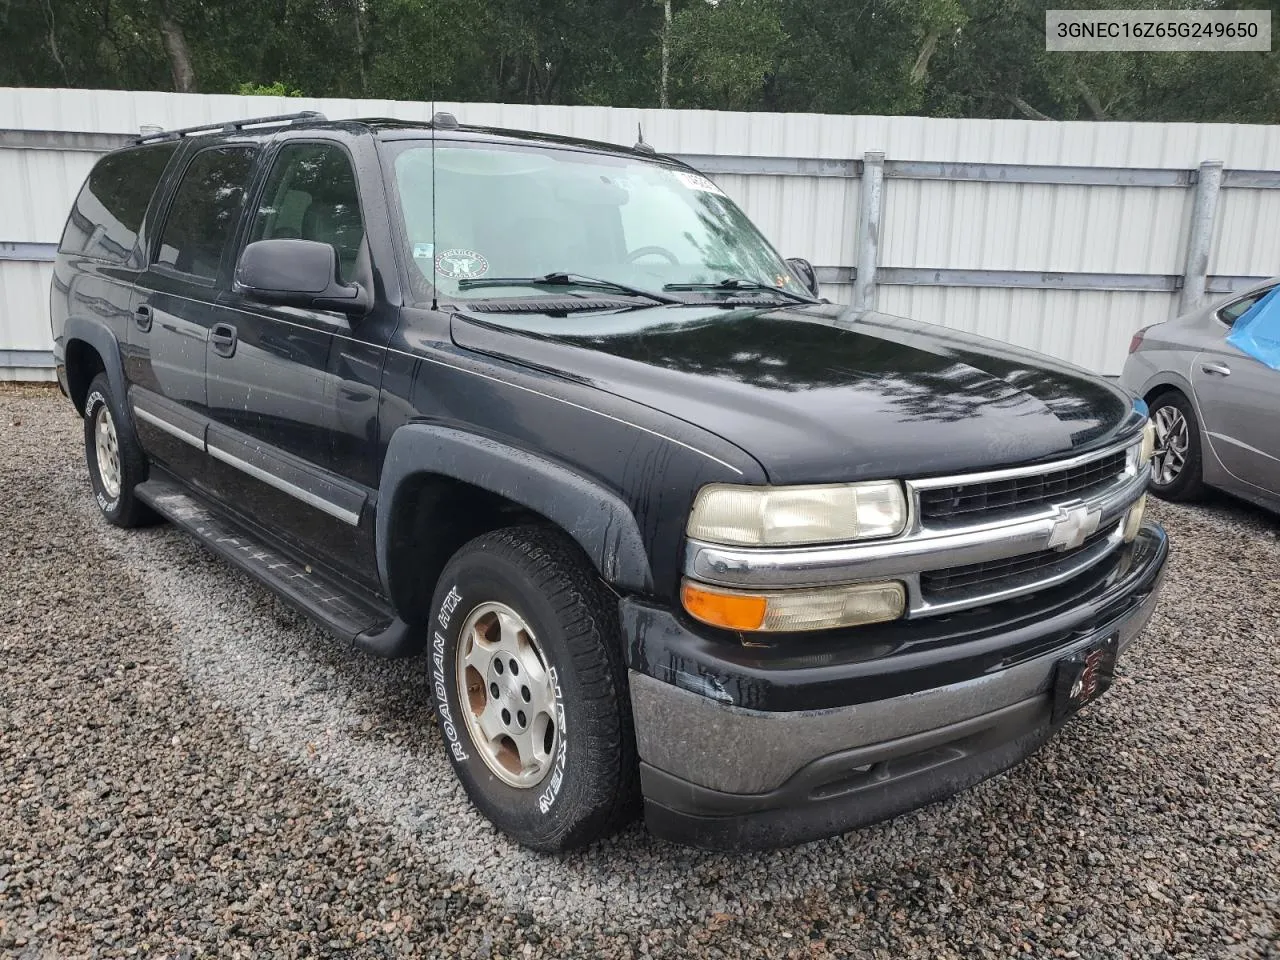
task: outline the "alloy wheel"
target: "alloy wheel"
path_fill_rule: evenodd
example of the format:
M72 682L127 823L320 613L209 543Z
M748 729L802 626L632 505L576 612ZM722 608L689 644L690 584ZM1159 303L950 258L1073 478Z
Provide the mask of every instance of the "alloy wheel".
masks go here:
M556 686L535 635L525 620L508 605L494 602L482 604L469 614L459 635L457 672L459 697L470 736L484 762L495 776L512 787L529 788L538 784L550 770L562 732L556 709Z
M99 407L95 418L94 435L96 457L99 476L105 494L112 500L116 499L121 491L121 471L118 439L114 422L106 403Z
M1176 406L1166 405L1159 408L1152 417L1157 437L1152 461L1154 482L1160 486L1168 486L1176 480L1184 468L1190 444L1188 423L1182 412Z

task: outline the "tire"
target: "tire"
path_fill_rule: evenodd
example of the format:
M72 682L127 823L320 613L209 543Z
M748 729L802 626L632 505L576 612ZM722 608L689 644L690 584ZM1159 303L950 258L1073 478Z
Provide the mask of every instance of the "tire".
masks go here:
M134 488L148 477L148 464L105 374L98 374L91 383L86 395L84 415L84 433L87 463L95 499L105 519L116 527L129 528L152 524L159 521L159 517L134 495Z
M438 720L453 768L472 802L494 825L521 844L540 851L560 851L583 846L615 832L638 812L638 767L615 600L576 545L555 528L523 525L487 533L467 543L447 562L436 587L432 607L429 667Z
M1156 454L1153 458L1153 471L1150 490L1162 499L1178 502L1189 502L1199 499L1204 492L1201 430L1191 403L1181 392L1167 391L1152 399L1150 406L1150 417L1157 430Z

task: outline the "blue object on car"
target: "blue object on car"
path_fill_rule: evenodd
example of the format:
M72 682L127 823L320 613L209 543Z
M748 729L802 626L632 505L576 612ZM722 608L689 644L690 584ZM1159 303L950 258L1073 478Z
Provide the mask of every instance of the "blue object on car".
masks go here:
M1273 369L1280 370L1280 301L1277 297L1280 286L1270 291L1234 322L1227 342Z

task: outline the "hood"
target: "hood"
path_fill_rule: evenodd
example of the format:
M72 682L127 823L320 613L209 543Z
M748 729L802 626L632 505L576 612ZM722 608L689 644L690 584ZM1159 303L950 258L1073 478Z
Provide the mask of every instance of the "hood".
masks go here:
M742 309L691 306L643 309L622 314L503 315L500 326L484 315L452 317L452 337L459 347L558 374L667 413L719 435L755 456L775 484L883 478L908 478L999 467L1064 456L1103 445L1135 430L1141 418L1127 392L1078 368L1018 348L933 325L875 313L858 313L834 306Z

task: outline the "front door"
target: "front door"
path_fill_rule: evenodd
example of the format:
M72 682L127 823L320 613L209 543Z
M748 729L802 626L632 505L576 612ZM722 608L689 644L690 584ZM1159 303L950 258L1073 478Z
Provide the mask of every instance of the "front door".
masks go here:
M373 542L372 492L338 465L338 447L350 429L351 406L346 400L342 368L354 337L349 319L337 312L277 306L251 301L233 286L221 297L222 323L214 330L206 348L207 398L210 414L209 455L220 462L214 471L220 500L294 544L308 558L318 560L370 588L376 587ZM372 285L356 178L346 149L333 141L286 141L277 150L245 235L245 244L265 239L298 238L328 243L336 249L342 281ZM357 414L376 421L376 404Z
M254 165L256 149L248 145L225 145L198 150L190 157L159 228L146 271L139 278L129 336L128 365L129 393L141 442L151 456L194 485L204 485L208 468L203 439L208 417L205 383L206 343L219 317L218 293Z

